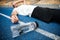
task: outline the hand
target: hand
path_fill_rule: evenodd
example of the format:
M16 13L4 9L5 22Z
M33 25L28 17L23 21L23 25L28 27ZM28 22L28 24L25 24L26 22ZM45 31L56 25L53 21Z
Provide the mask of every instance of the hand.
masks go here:
M16 15L12 15L14 16L11 16L11 20L13 24L14 23L18 22L18 17Z

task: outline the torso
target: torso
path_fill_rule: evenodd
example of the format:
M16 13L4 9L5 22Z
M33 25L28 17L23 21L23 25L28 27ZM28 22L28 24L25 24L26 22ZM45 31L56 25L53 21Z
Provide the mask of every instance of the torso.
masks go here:
M18 14L26 16L27 15L31 15L33 11L36 6L30 5L22 5L14 9L18 12Z

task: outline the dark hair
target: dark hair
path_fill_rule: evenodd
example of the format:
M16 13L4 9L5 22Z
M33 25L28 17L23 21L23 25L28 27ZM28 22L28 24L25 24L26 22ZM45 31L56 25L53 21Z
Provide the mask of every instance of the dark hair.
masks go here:
M13 4L12 6L15 8L15 6Z

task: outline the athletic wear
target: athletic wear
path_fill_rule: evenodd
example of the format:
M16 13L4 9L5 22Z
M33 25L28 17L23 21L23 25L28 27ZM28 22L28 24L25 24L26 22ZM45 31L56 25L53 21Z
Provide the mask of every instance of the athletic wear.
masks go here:
M46 22L52 21L51 20L60 22L60 9L53 9L47 8L38 7L34 8L34 9L32 13L31 17L33 17L37 19L42 20Z
M25 15L23 16L29 15L29 16L37 19L42 20L46 22L48 22L52 20L55 21L60 21L60 9L57 9L45 8L40 7L31 5L22 5L14 9L15 10L21 15Z
M21 25L19 24L11 26L12 36L14 38L21 35L22 34L32 31L36 29L38 25L37 26L37 22L28 22L30 23L26 23Z
M31 16L31 15L33 11L36 6L30 5L22 5L16 8L14 8L13 12L15 9L18 13L18 14L26 16L27 15Z
M46 21L50 21L53 15L52 16L51 11L50 13L48 8L37 7L33 10L32 15L32 17L36 18L40 20Z

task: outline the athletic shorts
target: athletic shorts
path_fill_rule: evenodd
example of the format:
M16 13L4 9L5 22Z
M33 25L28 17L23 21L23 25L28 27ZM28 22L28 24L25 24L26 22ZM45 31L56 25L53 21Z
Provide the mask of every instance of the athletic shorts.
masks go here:
M41 20L46 22L50 22L52 19L57 20L59 20L60 18L60 9L53 9L47 8L38 7L34 8L34 9L32 13L31 17Z

